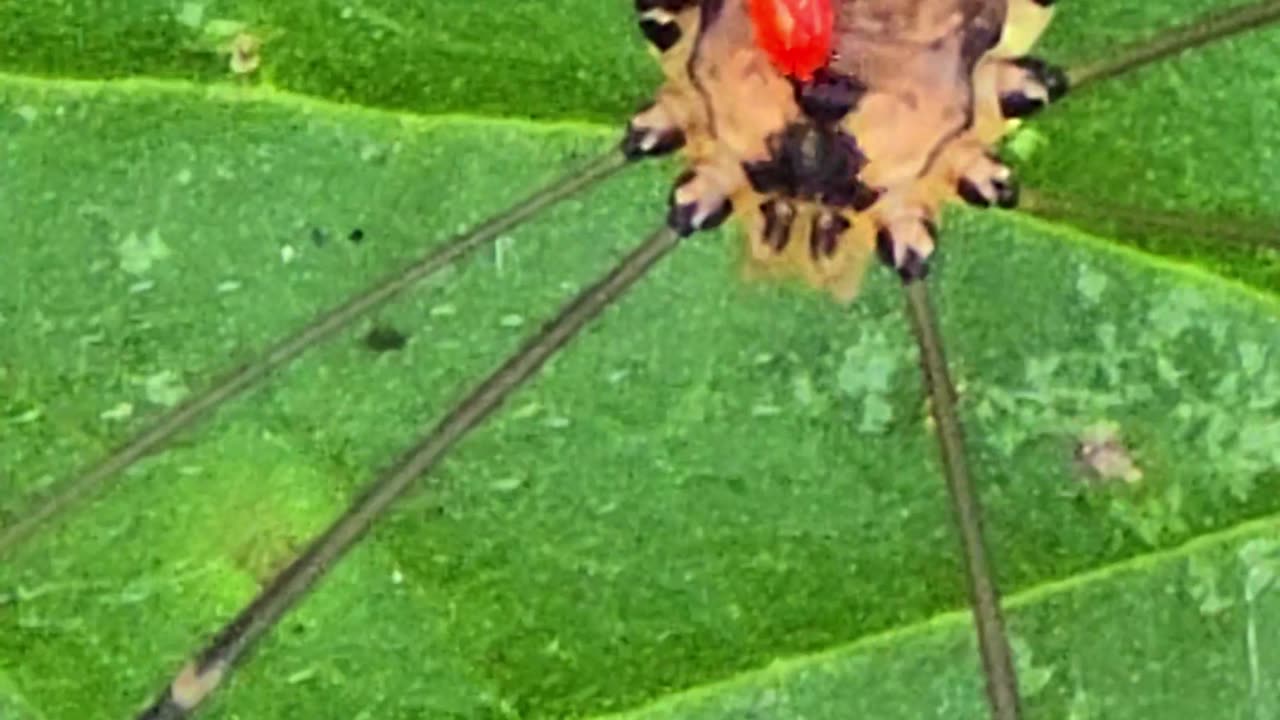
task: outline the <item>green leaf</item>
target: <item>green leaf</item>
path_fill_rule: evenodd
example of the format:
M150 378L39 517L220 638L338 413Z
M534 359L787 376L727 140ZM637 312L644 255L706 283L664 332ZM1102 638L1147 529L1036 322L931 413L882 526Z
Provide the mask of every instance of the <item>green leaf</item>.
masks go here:
M481 429L270 636L209 707L206 717L899 717L980 718L984 711L959 562L901 299L887 273L873 273L864 297L848 312L811 293L738 280L736 237L728 231L689 241ZM0 281L0 518L8 520L190 391L437 242L613 143L624 114L653 87L624 2L515 3L499 14L468 1L405 8L387 3L280 4L96 3L71 1L0 6L4 68L26 74L0 77L0 184L0 221L7 230ZM1116 249L1115 240L1010 212L949 212L935 286L1015 637L1033 718L1264 717L1277 711L1275 547L1280 481L1272 438L1280 402L1280 307L1265 276L1214 253L1212 266L1267 289L1245 289L1197 268ZM0 712L23 718L123 717L136 710L189 655L470 385L659 220L673 166L656 163L562 206L363 322L133 471L0 565ZM1226 159L1206 160L1208 131L1170 110L1168 132L1129 135L1131 103L1153 106L1175 79L1180 103L1212 95L1242 62L1261 91L1241 95L1264 145L1273 130L1260 66L1275 54L1271 30L1065 102L1032 125L1047 139L1024 161L1031 180L1089 198L1122 195L1153 208L1197 198L1231 212L1269 215L1272 166L1236 155L1254 142L1228 120L1214 138ZM226 78L224 60L173 54L214 18L279 29L253 79L234 87L150 80L70 81L59 74ZM1145 7L1064 6L1049 47L1080 58L1142 28L1132 17L1172 22L1204 1ZM1142 476L1126 483L1094 479L1073 459L1076 441L1105 425ZM392 114L243 86L254 82L435 114ZM377 327L408 337L403 349L377 352L362 341ZM1117 163L1102 137L1141 146ZM131 268L122 272L121 242L133 237ZM609 118L610 128L564 119Z
M226 59L213 50L246 28L276 34L265 48L256 81L303 93L364 104L439 113L459 112L548 119L590 119L616 122L648 97L659 75L639 40L630 0L523 0L498 6L472 0L433 0L428 3L406 3L395 0L316 0L310 3L269 0L55 0L35 3L0 3L0 69L29 74L101 78L143 75L179 79L232 80Z

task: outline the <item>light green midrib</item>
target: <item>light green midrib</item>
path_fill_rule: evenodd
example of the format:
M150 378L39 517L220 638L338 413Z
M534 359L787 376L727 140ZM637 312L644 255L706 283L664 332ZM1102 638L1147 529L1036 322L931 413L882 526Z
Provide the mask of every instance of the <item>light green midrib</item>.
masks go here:
M662 696L646 704L616 713L593 716L585 720L623 720L640 717L659 709L750 686L765 678L786 676L834 659L853 656L933 633L940 634L953 631L972 622L970 610L966 608L937 614L926 619L866 636L813 653L778 659L764 667L750 670L713 682L695 686ZM1280 529L1280 513L1274 513L1199 536L1181 545L1143 554L1066 577L1045 581L1004 597L1002 605L1009 612L1025 609L1045 600L1122 575L1135 574L1167 562L1175 562L1215 547L1232 544L1252 535Z
M24 89L72 91L85 93L104 90L123 94L190 95L205 99L233 102L270 104L340 117L344 115L378 117L421 128L446 125L484 125L513 128L535 133L573 132L608 140L620 136L619 128L610 124L581 120L538 120L506 116L463 113L439 113L427 114L337 101L281 89L264 83L248 86L224 82L208 83L143 76L91 79L28 75L0 71L0 83ZM1080 244L1120 254L1131 262L1177 273L1197 282L1212 282L1241 293L1253 301L1262 303L1280 311L1280 291L1274 293L1219 275L1196 264L1142 251L1092 234L1066 222L1045 220L1026 213L1016 211L1004 213L1017 221L1038 228L1049 228Z
M265 82L243 85L227 82L199 82L143 76L132 76L108 78L82 78L41 76L0 71L0 83L24 89L70 91L84 93L105 90L122 94L193 95L201 98L233 102L273 104L283 108L294 108L306 111L327 113L336 117L345 115L383 118L420 127L454 124L480 124L511 127L533 132L558 132L571 131L587 135L621 135L621 127L587 120L537 120L510 116L469 113L419 113L382 107L340 102L317 96L281 89Z
M1245 300L1256 303L1280 316L1280 292L1269 292L1253 285L1220 275L1197 264L1152 253L1096 235L1071 224L1051 221L1025 212L1015 211L1002 211L1014 222L1044 232L1062 235L1068 241L1101 253L1110 253L1122 258L1129 264L1141 266L1167 274L1177 274L1187 281L1227 292L1238 294Z
M230 102L256 102L336 115L378 116L420 127L453 124L479 124L517 128L532 132L574 132L607 138L618 130L603 123L564 120L550 121L460 113L423 114L334 101L261 85L249 87L224 83L208 84L179 80L138 77L102 79L57 78L0 72L0 83L26 89L88 92L105 90L122 93L188 95ZM853 640L815 653L778 660L768 666L662 696L642 706L617 713L598 716L591 720L625 720L667 705L673 705L751 684L760 677L783 676L835 657L858 654L933 632L947 632L971 621L968 609L942 613L924 620ZM1067 577L1043 582L1006 597L1005 605L1012 610L1026 607L1052 596L1189 555L1274 526L1280 521L1280 512L1199 536L1179 546L1144 554ZM1237 294L1243 298L1262 305L1280 314L1280 297L1240 282L1227 279L1197 265L1143 252L1099 237L1072 226L1017 212L1003 212L1011 221L1063 236L1065 240L1102 252L1118 254L1131 263L1180 275L1187 280Z

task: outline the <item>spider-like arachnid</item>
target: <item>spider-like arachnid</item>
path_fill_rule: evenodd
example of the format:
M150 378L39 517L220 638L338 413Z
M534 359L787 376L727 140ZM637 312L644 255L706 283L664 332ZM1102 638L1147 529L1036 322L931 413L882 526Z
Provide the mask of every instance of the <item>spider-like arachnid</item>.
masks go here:
M979 717L984 699L992 717L1264 717L1277 710L1275 603L1265 595L1280 575L1280 542L1262 520L1280 461L1280 325L1273 301L1170 271L1026 215L1089 214L1075 202L1019 186L1011 165L1037 166L1011 124L1160 59L1280 18L1278 1L1226 9L1089 63L1056 67L1030 54L1055 8L1029 0L637 0L638 24L660 62L664 82L609 153L315 320L271 349L188 397L165 361L165 334L200 317L210 325L186 330L183 356L215 358L243 352L225 317L257 317L254 343L295 321L293 290L245 289L249 274L199 261L165 275L181 242L117 208L131 162L83 170L97 195L69 203L76 163L59 145L156 102L155 124L132 150L157 167L178 166L171 196L134 198L162 217L172 205L222 207L194 227L248 226L299 220L293 201L333 190L301 175L308 154L351 150L372 167L406 163L451 199L411 222L451 225L468 197L465 178L503 172L514 188L599 141L596 129L505 126L346 116L339 131L328 106L152 86L137 94L4 80L0 95L17 119L6 151L26 216L49 202L52 232L30 220L0 305L8 346L0 380L7 394L0 580L0 711L20 717L181 717L206 708L220 717L591 717L662 718ZM298 287L329 281L345 293L410 252L399 218L345 232L345 256L320 224L299 223L325 270L290 276ZM647 214L656 177L643 171L612 200L568 206L508 237L534 214L650 157L678 155L663 226L596 283L588 280ZM377 309L359 344L319 350L253 399L254 423L230 409L178 448L174 438L308 349ZM581 284L589 286L462 399L449 391L526 323ZM748 272L791 279L823 293L725 278L723 249L701 232L742 227ZM1203 217L1102 208L1102 221L1167 231ZM217 185L237 197L281 191L277 217L234 215ZM356 545L422 474L437 482L407 501L377 540ZM211 639L148 706L140 696L212 629ZM1237 599L1215 557L1237 547L1245 578ZM112 398L91 417L115 428L92 435L73 398ZM199 145L221 117L237 129L218 154ZM77 284L52 281L69 248L83 256ZM416 283L455 273L394 311L382 307ZM994 577L1015 588L1017 611L1005 629ZM987 502L994 561L986 559L974 485ZM978 643L959 618L966 571ZM258 639L271 638L257 667L232 675ZM91 455L101 458L60 486L51 474ZM432 431L415 439L425 408L451 407ZM455 261L497 239L491 266ZM1227 222L1210 228L1251 241L1269 233ZM297 186L271 187L274 163L287 164ZM905 287L910 324L901 322L891 284ZM307 605L290 612L330 569L337 574ZM352 270L341 264L361 251L387 253ZM297 269L299 249L284 243L276 262ZM970 483L961 418L978 457ZM940 335L947 335L960 390L953 389ZM872 257L896 271L862 279ZM937 282L942 334L925 287ZM134 413L133 396L171 410ZM352 396L350 387L383 388L386 397ZM401 232L400 250L367 250ZM361 490L362 474L381 463L386 471ZM570 340L609 307L598 331ZM58 221L84 236L61 243ZM313 144L280 145L293 129ZM1198 532L1200 545L1170 548Z

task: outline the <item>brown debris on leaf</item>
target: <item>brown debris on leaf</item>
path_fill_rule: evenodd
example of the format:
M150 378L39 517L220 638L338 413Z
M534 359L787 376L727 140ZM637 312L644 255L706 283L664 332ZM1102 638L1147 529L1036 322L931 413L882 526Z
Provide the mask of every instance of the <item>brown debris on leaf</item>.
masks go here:
M1136 464L1129 451L1120 438L1118 427L1110 423L1099 423L1086 428L1077 439L1075 458L1080 467L1091 479L1107 482L1119 480L1132 484L1140 481L1143 477L1143 472Z

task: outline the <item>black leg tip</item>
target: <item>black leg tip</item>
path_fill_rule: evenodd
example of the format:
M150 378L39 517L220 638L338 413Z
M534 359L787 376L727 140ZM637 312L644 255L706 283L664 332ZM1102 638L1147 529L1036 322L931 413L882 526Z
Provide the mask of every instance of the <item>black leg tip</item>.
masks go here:
M1044 102L1038 99L1031 98L1020 92L1004 94L1000 99L1000 108L1003 116L1010 119L1030 117L1040 111L1044 106Z
M733 214L733 202L727 198L720 199L718 204L708 212L704 202L697 198L683 203L676 201L679 188L692 181L695 176L692 171L686 171L677 179L669 198L669 207L666 221L668 226L681 237L686 237L696 232L712 230L720 226Z
M673 21L663 22L649 18L640 21L639 26L643 34L653 46L662 52L667 52L679 42L682 36L682 32L678 24Z
M962 178L957 185L957 194L969 205L980 208L987 208L993 205L1006 209L1015 208L1018 204L1020 196L1020 190L1019 185L1015 179L1011 178L1007 180L992 180L991 184L994 191L994 197L990 197L979 189L977 185L966 178Z
M961 178L957 185L957 193L968 204L976 207L985 208L990 207L990 202L986 196L981 192L975 184L966 178Z
M697 4L698 0L635 0L635 8L637 13L642 13L654 10L663 10L669 12L675 13Z
M667 225L681 237L686 237L698 232L714 230L724 223L732 213L732 203L726 200L712 212L699 217L699 211L696 203L686 203L682 205L672 204L669 208L667 219Z
M1006 181L997 181L994 183L996 191L996 205L1005 209L1012 209L1017 207L1020 197L1020 188L1018 183L1015 179L1011 178Z
M832 212L824 212L813 219L810 235L810 253L813 260L817 261L834 257L839 247L840 241L843 235L851 226L850 221L842 215Z
M632 123L628 123L621 145L622 150L628 159L633 160L649 157L656 157L670 154L684 147L686 140L684 132L678 128L669 129L664 131L650 128L638 128Z
M876 240L877 254L882 263L895 270L904 284L926 279L929 272L929 266L925 258L921 257L918 252L909 247L904 250L901 262L897 260L895 249L895 242L887 228L881 228L877 233ZM936 232L927 222L926 227L932 236Z
M794 207L783 200L771 199L760 204L759 208L764 220L762 240L766 246L776 253L781 254L790 242L792 229L796 214Z
M844 187L837 189L829 190L822 195L822 202L828 206L851 209L857 212L863 212L871 208L883 194L884 190L871 187L855 179Z
M1043 87L1050 103L1056 102L1066 95L1069 89L1069 79L1064 69L1032 56L1025 56L1012 61L1014 65L1024 70L1039 84ZM1000 98L1002 113L1009 118L1020 118L1029 116L1041 110L1047 103L1041 98L1032 99L1020 92L1011 92Z

